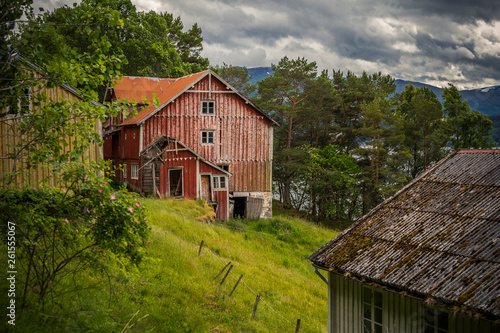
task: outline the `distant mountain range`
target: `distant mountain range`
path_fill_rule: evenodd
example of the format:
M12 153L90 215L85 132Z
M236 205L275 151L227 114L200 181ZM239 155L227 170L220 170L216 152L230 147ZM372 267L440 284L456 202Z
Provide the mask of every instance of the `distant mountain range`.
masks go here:
M471 109L480 111L489 116L500 116L500 86L494 86L488 87L470 90L461 90L460 92L463 97L470 105ZM443 101L441 88L430 85L417 82L413 82L397 79L395 82L397 87L396 90L398 93L404 90L404 87L410 83L417 87L421 87L425 86L434 92L440 100L441 102Z
M489 116L495 116L500 117L500 86L493 86L491 87L486 87L477 89L460 91L465 100L467 100L471 108L471 109L480 111ZM405 86L411 83L412 84L417 87L426 87L433 91L442 102L442 88L418 82L414 82L397 79L395 80L396 86L396 92L402 92ZM251 83L255 83L273 74L272 67L257 67L255 68L248 68L249 75L252 75Z

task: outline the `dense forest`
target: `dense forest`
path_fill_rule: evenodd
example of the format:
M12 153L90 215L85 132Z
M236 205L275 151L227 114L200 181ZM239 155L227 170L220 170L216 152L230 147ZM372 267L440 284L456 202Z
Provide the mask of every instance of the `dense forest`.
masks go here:
M433 91L425 87L406 86L403 92L396 93L396 85L392 77L379 73L357 75L351 72L332 71L331 76L326 70L318 74L316 64L303 58L291 59L285 56L279 63L272 65L273 75L251 85L247 69L226 65L216 68L220 74L239 88L253 95L257 104L280 124L275 130L274 166L273 175L276 194L286 207L302 210L315 219L354 219L360 217L447 154L459 148L488 148L495 144L490 134L493 122L486 116L470 108L455 86L451 85L443 89L443 104L438 99Z

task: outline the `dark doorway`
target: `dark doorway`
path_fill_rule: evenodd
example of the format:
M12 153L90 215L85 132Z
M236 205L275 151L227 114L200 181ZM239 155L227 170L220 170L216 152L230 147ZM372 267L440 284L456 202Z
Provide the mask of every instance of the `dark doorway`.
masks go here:
M169 170L169 181L170 189L169 193L170 197L182 197L183 195L182 173L182 169L171 169L173 170Z
M238 217L250 219L259 219L261 214L264 200L265 199L253 197L234 197L234 217Z
M246 218L245 217L246 211L247 197L234 197L234 217Z

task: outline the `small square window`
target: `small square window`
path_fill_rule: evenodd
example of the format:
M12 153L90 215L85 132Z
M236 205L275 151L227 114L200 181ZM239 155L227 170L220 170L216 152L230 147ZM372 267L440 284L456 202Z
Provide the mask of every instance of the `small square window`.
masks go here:
M202 114L214 114L215 105L214 101L202 101Z
M202 134L201 141L202 143L207 144L213 144L214 142L214 131L202 131L201 134Z
M218 164L219 167L228 172L229 172L229 165L227 164Z
M226 177L224 176L214 176L212 177L213 181L213 188L216 189L226 189Z

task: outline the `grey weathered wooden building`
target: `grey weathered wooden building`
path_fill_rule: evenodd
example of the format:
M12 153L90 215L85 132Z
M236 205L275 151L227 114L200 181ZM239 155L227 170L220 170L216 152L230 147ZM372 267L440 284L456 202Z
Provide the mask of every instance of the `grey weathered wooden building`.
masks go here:
M500 332L500 150L461 150L444 159L366 215L309 257L315 267L328 271L329 305L329 332L420 332L424 333L469 332Z

